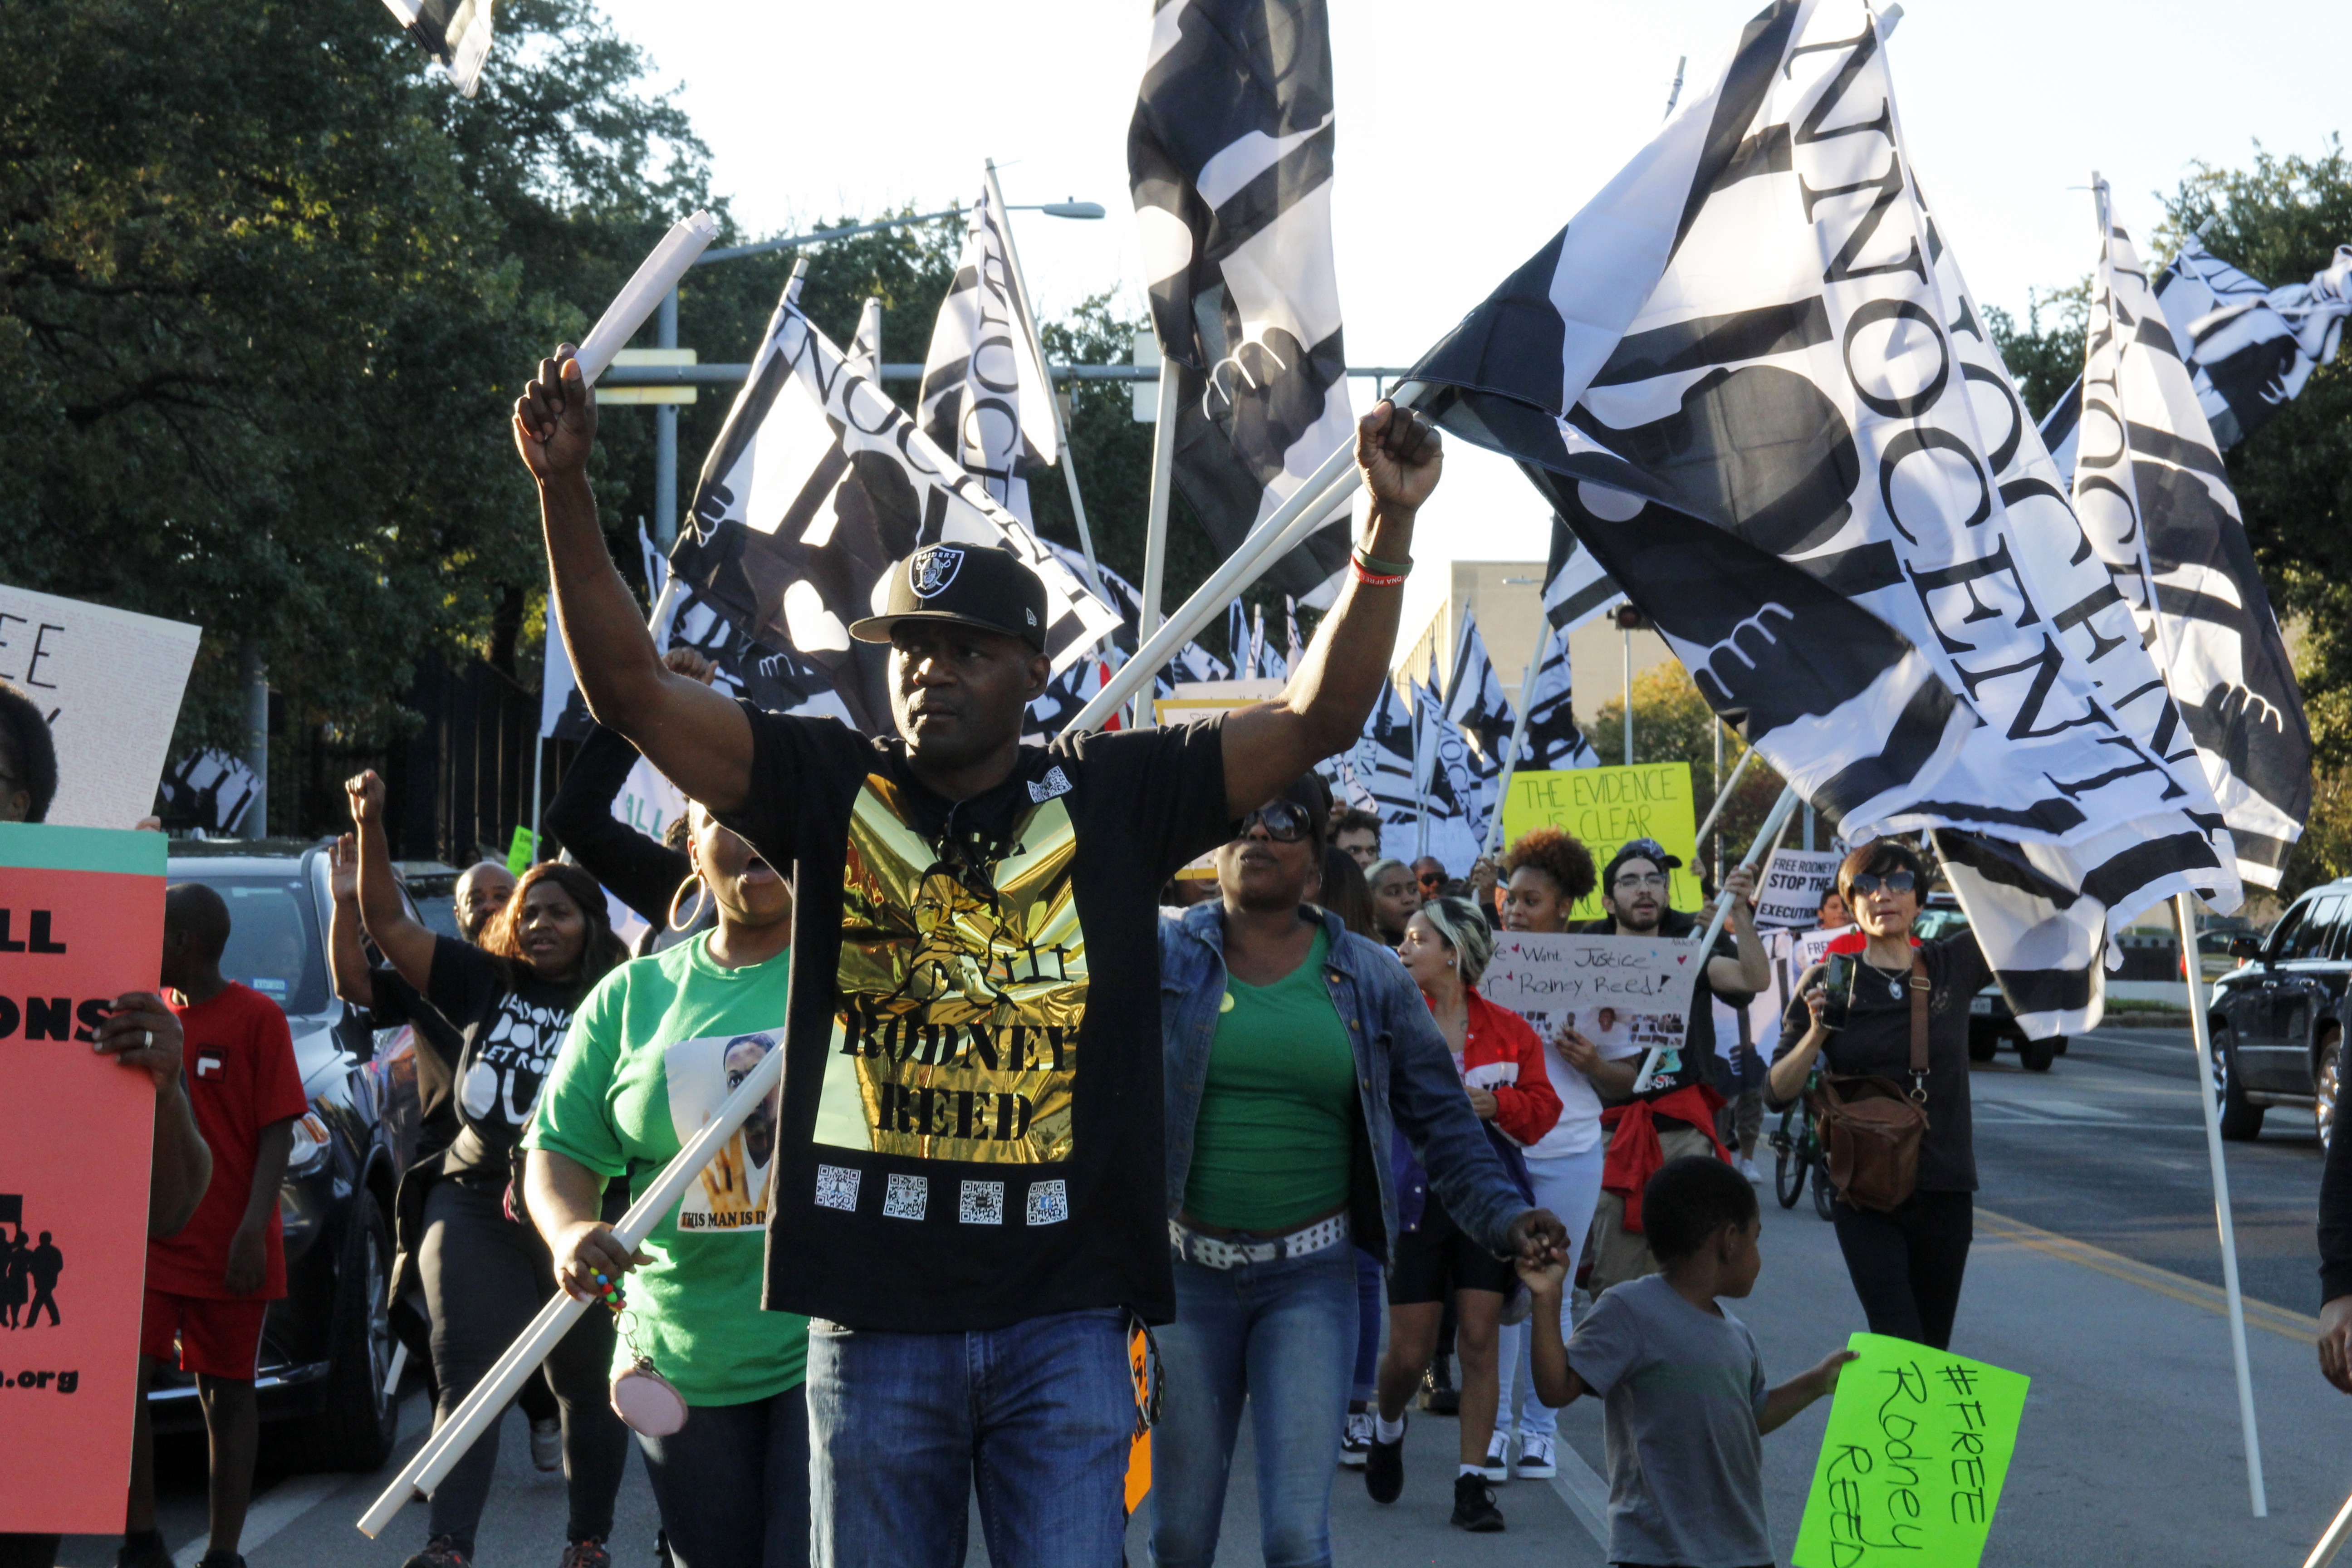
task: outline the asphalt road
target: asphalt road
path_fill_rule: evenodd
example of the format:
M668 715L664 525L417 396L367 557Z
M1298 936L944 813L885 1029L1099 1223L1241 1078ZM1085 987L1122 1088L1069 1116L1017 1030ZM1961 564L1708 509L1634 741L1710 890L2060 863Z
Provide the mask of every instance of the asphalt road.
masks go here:
M2275 1109L2259 1142L2227 1144L2270 1517L2251 1518L2193 1058L2185 1031L2116 1029L2078 1039L2048 1074L2024 1073L2008 1053L1973 1073L1981 1208L1954 1348L2035 1379L1985 1563L1997 1566L2141 1562L2184 1565L2299 1561L2352 1486L2352 1403L2326 1389L2315 1373L2307 1316L2317 1309L2313 1235L2320 1153L2305 1117ZM1372 1505L1351 1470L1335 1478L1335 1555L1346 1564L1599 1565L1605 1464L1599 1408L1585 1401L1562 1414L1561 1429L1577 1458L1558 1481L1516 1480L1499 1492L1508 1531L1472 1542L1446 1525L1456 1429L1451 1419L1416 1415L1408 1440L1407 1489L1395 1506ZM1830 1229L1805 1202L1782 1212L1766 1197L1765 1271L1753 1296L1730 1307L1755 1329L1776 1383L1864 1327ZM270 1460L246 1552L254 1568L394 1568L423 1540L423 1510L413 1509L374 1542L351 1525L383 1479L303 1475L282 1452ZM562 1481L530 1469L519 1416L509 1415L478 1559L483 1568L555 1563L563 1517ZM1766 1439L1768 1499L1775 1545L1788 1562L1827 1413L1819 1405ZM183 1443L164 1453L163 1528L189 1565L203 1551L202 1447ZM656 1516L641 1469L633 1462L620 1500L615 1562L650 1564ZM1223 1560L1258 1563L1255 1503L1245 1432L1228 1499ZM75 1568L110 1564L112 1540L71 1541L62 1561ZM1145 1518L1129 1535L1129 1562L1149 1563ZM412 1400L403 1456L424 1427L422 1400Z

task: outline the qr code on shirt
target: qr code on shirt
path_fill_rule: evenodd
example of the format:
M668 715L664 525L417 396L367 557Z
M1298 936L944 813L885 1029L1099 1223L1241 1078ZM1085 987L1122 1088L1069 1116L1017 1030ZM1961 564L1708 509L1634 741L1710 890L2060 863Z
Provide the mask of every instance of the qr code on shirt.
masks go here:
M1004 1184L1001 1182L968 1181L961 1183L960 1210L961 1223L999 1225L1003 1222L1004 1200Z
M854 1168L820 1164L818 1168L815 1198L816 1205L848 1212L856 1211L861 1173Z
M1066 1180L1056 1179L1032 1183L1027 1193L1026 1223L1032 1226L1053 1224L1065 1220L1068 1215Z
M927 1207L928 1178L919 1175L892 1174L888 1178L883 1212L887 1216L915 1220L924 1219Z

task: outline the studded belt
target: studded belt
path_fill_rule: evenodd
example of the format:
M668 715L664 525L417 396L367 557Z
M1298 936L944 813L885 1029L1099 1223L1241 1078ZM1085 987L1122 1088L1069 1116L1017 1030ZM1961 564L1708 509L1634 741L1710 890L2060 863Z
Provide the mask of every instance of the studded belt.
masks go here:
M1346 1241L1352 1233L1348 1215L1344 1212L1287 1235L1261 1237L1240 1232L1233 1238L1214 1237L1197 1232L1171 1218L1169 1231L1172 1253L1179 1258L1210 1269L1227 1270L1245 1263L1265 1263L1309 1256Z

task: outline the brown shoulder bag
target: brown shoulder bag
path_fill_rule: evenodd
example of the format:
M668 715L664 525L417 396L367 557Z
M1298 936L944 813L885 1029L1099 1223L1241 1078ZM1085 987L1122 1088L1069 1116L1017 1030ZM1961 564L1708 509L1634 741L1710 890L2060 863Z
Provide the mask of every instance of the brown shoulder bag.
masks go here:
M1811 1100L1826 1154L1829 1178L1839 1195L1854 1207L1884 1212L1896 1208L1912 1195L1916 1183L1919 1147L1927 1127L1928 1019L1930 987L1923 956L1915 952L1910 984L1910 1089L1878 1075L1835 1075L1824 1070Z

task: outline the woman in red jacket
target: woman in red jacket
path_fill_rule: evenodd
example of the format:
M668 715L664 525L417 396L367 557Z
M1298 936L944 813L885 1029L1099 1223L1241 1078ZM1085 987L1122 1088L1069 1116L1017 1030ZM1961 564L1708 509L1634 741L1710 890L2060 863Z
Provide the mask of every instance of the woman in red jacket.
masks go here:
M1381 1424L1397 1421L1435 1349L1446 1297L1454 1298L1460 1371L1460 1463L1453 1522L1474 1531L1499 1531L1505 1524L1494 1503L1485 1467L1499 1397L1497 1332L1504 1301L1516 1284L1511 1265L1492 1256L1463 1235L1415 1169L1399 1169L1400 1235L1390 1279L1391 1335L1379 1378ZM1466 1094L1515 1179L1527 1187L1523 1150L1550 1131L1562 1104L1548 1076L1540 1039L1524 1018L1483 998L1475 983L1494 953L1495 937L1474 906L1460 897L1439 897L1427 902L1408 922L1400 954L1422 992L1463 1076Z

